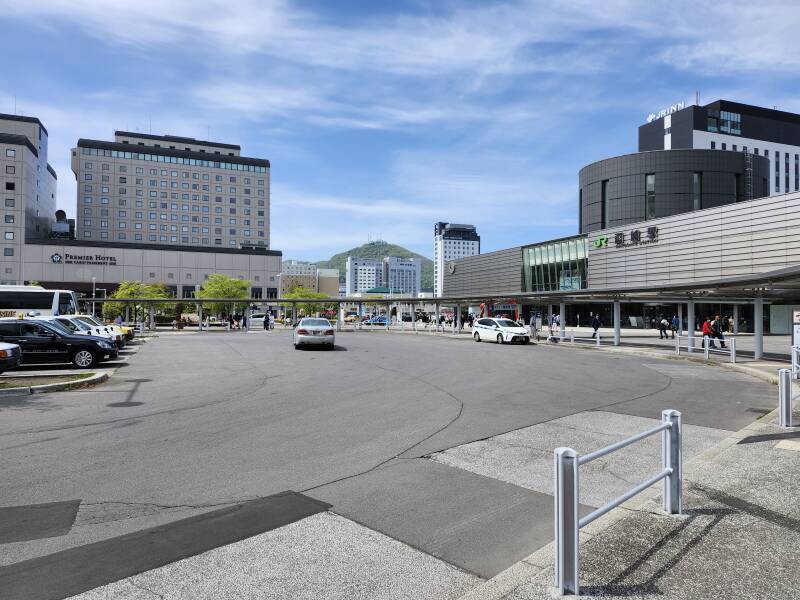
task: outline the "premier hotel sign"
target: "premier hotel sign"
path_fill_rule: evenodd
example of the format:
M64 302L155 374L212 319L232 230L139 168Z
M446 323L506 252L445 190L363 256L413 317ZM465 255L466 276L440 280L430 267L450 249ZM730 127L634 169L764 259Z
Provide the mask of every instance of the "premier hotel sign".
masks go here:
M639 229L634 229L629 232L617 232L612 236L600 234L596 237L592 244L595 249L601 249L608 248L610 244L617 248L627 248L655 244L659 242L658 229L655 225L647 228L643 231Z
M115 266L117 263L116 257L112 256L99 255L75 255L68 253L61 254L55 252L51 257L51 261L55 264L97 265L100 266Z

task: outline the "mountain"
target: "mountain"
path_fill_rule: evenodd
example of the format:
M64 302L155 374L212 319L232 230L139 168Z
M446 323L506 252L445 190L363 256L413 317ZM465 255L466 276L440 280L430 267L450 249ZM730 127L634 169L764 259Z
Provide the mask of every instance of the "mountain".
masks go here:
M395 256L403 258L417 258L421 260L422 267L421 274L421 286L423 290L433 290L433 261L425 256L420 255L400 246L381 241L367 243L355 248L337 254L325 261L316 262L318 268L327 268L338 269L340 273L340 280L344 282L347 256L354 256L359 258L380 260L387 256Z

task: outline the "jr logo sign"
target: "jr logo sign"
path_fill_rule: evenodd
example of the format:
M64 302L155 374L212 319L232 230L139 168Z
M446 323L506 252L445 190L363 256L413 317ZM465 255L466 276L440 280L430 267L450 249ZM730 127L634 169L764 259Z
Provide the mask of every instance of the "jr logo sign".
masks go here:
M594 247L599 249L602 248L606 248L608 244L608 237L604 235L600 235L595 239L593 243Z

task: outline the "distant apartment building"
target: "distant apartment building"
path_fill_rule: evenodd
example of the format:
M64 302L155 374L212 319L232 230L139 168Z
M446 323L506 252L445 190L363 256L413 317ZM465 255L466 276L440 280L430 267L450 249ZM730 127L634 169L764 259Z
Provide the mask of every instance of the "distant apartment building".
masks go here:
M117 131L113 142L80 138L72 153L72 168L77 180L76 238L83 241L225 248L270 248L270 165L268 160L240 156L240 146L173 136L163 136Z
M22 250L26 239L47 239L50 235L53 218L56 208L56 193L57 175L48 162L48 132L38 118L24 116L0 114L0 175L2 198L3 251L0 284L21 284L26 276Z
M385 257L383 260L383 285L388 289L390 294L399 294L411 296L417 296L421 290L421 261L416 258Z
M345 282L346 288L346 295L349 296L383 285L383 260L363 259L351 256L348 256L346 264Z
M294 260L283 261L280 279L281 295L285 295L297 287L301 287L319 293L324 293L337 298L339 290L339 269L319 269L316 264Z
M480 254L480 238L474 225L448 223L444 222L437 222L434 229L434 297L442 296L444 277L444 272L449 262L463 258Z

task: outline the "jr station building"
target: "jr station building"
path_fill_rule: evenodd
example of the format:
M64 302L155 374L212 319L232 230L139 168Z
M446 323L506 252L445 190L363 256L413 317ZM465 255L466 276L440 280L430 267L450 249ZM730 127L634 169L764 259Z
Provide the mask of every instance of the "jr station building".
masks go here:
M721 100L705 106L675 105L650 118L639 129L639 152L605 159L584 167L579 174L578 233L570 237L501 250L450 262L444 274L444 297L488 305L495 313L515 310L526 319L531 311L562 314L562 323L588 325L589 313L599 313L604 326L650 327L657 317L678 315L683 323L696 322L708 315L720 314L732 318L737 331L784 333L791 332L793 308L800 303L800 115Z

